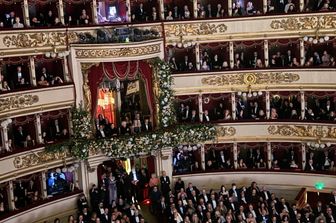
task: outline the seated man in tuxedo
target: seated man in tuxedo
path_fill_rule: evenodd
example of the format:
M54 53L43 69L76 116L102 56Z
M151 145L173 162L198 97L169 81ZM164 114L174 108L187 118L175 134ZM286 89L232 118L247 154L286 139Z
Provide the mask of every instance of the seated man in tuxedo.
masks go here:
M13 82L14 82L14 86L18 88L20 87L24 87L24 86L26 82L26 75L22 73L22 68L23 67L19 66L17 68L16 74L15 74Z
M190 122L193 123L199 122L199 116L196 111L197 110L193 110L191 111Z
M142 131L144 132L148 132L152 131L152 125L150 121L149 122L149 118L145 118L144 120L144 124L142 126Z
M99 125L99 128L96 133L96 138L100 139L105 138L106 138L107 135L105 131L105 126L103 125Z
M131 130L129 126L127 126L127 122L125 120L121 122L120 131L119 131L121 135L129 135L131 134Z
M44 66L41 71L40 77L43 76L44 76L44 79L50 83L53 79L53 76L47 72L47 70Z

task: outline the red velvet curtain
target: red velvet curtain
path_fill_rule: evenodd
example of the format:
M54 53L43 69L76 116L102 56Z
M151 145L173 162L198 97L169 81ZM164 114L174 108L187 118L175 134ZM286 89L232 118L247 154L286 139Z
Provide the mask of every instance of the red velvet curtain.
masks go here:
M98 88L104 77L106 77L111 80L113 80L117 78L122 81L123 80L134 80L137 76L137 74L140 74L145 83L146 95L149 108L151 115L153 115L154 105L154 98L152 86L152 69L147 62L141 61L129 61L127 62L120 62L104 63L100 63L99 66L95 66L90 69L88 76L89 81L89 85L92 97L91 110L93 117L95 117L95 112L97 104Z

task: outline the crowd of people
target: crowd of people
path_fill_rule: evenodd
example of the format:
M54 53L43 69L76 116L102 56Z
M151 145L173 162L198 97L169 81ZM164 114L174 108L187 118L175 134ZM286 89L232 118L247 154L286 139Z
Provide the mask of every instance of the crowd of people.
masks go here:
M300 120L313 121L336 121L335 110L335 105L334 98L329 96L323 97L307 96L304 109L305 113L303 118L301 111L301 102L297 95L282 96L278 95L274 95L270 101L270 109L269 120L291 120L296 121ZM205 123L223 121L233 121L232 109L232 104L228 101L223 101L223 100L215 102L211 109L204 109L202 114L200 115L198 111L198 105L187 102L180 102L177 108L177 120L181 123L197 123L201 122ZM266 101L263 95L259 96L257 92L254 93L257 95L243 96L244 95L237 96L235 120L268 120L266 116Z
M201 165L202 158L199 146L181 146L173 151L173 174L182 174L209 171L224 171L236 169L242 170L247 169L256 169L261 170L266 169L277 170L314 171L320 171L335 172L336 168L335 164L336 158L335 150L328 148L316 151L308 149L307 156L305 158L306 162L302 164L303 157L302 156L299 148L294 148L289 146L279 149L272 148L270 159L268 161L266 150L265 148L266 144L257 148L249 148L244 145L238 144L237 159L236 163L232 161L234 156L232 146L225 149L220 149L206 148L205 150L204 159L205 163L203 168ZM272 147L278 147L275 143Z
M153 127L151 122L150 121L149 117L147 117L143 118L140 114L141 113L135 113L132 122L129 117L130 116L123 116L119 127L114 123L110 123L108 119L104 118L103 114L99 114L97 119L96 120L96 138L108 138L117 136L122 135L128 135L139 134L143 132L149 132L153 130Z
M34 9L30 14L30 27L57 27L65 25L83 25L92 23L91 16L87 13L86 9L79 7L81 11L80 15L76 18L74 18L72 13L68 15L65 11L65 24L62 24L58 16L52 11L54 10L47 9L35 12ZM131 8L131 20L136 22L153 21L161 20L159 9L157 2L150 0L146 2L138 2ZM223 18L228 16L227 4L223 3L213 3L208 1L197 4L196 12L198 18ZM232 2L231 11L232 16L240 16L259 15L263 14L263 3L259 1L244 1L236 0ZM173 20L190 19L194 18L192 5L164 4L164 19L169 21ZM284 13L293 13L299 11L298 2L291 0L282 0L278 1L272 0L268 0L266 14L270 14L275 13L279 14ZM15 11L7 11L0 20L0 27L9 28L24 28L25 26L21 17L16 15ZM317 1L309 0L305 2L305 11L309 12L314 11L331 11L335 9L335 2L328 0ZM98 22L115 21L121 22L123 20L117 12L109 12L109 15L104 17L100 13L101 9L98 7ZM118 6L114 5L115 10L118 10Z
M10 71L7 72L3 74L2 75L0 71L0 92L7 92L13 90L21 89L25 89L32 86L31 79L30 75L27 70L22 68L22 66L17 66L16 69L15 73L9 75ZM57 75L54 75L50 72L44 67L36 74L37 76L37 86L51 86L60 84L64 83L61 77Z
M336 208L335 204L336 194L334 190L325 204L320 201L316 204L307 204L301 208L296 206L296 204L291 204L283 197L279 197L267 190L264 186L260 188L256 182L252 182L250 186L243 186L239 187L234 182L229 189L222 185L219 190L204 188L198 188L190 182L186 185L179 177L174 186L174 190L165 191L162 187L160 192L157 187L153 189L151 198L152 202L152 209L157 216L160 222L185 223L209 223L213 222L226 223L294 223L308 222L329 223L335 222L336 218L335 214Z
M59 16L54 13L53 14L53 10L48 10L44 12L40 12L34 13L34 14L30 19L30 23L29 27L37 28L42 27L60 27L66 25L70 26L75 25L86 25L90 23L91 21L90 17L87 13L85 9L82 9L81 12L80 16L78 18L74 18L73 19L71 15L66 16L65 19L65 24L63 24L59 18ZM21 17L16 15L15 11L11 11L7 13L6 12L3 18L0 18L0 28L22 28L26 27Z
M35 129L31 129L29 126L29 122L27 125L17 125L12 127L8 133L8 150L2 149L1 153L13 152L19 149L28 149L33 148L39 144L37 141L35 135ZM53 119L48 121L46 125L43 125L42 134L42 141L40 144L47 144L63 141L69 138L69 132L67 127L65 127L59 119Z
M206 47L202 47L199 60L199 66L195 66L195 58L192 59L187 51L176 53L171 53L168 59L168 61L173 72L189 72L198 70L201 71L213 71L237 69L260 69L269 67L270 68L288 68L311 67L336 67L335 56L331 50L327 49L319 50L315 50L309 47L307 48L302 65L298 55L291 49L279 51L269 51L269 63L267 67L265 64L265 60L260 50L253 51L237 49L234 54L233 64L229 62L229 55L224 46L220 52L216 48ZM257 50L260 46L256 46Z

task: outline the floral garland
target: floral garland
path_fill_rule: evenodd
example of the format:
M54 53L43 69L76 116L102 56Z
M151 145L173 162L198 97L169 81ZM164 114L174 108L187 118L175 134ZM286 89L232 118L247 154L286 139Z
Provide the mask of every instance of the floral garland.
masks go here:
M101 140L93 138L92 124L89 112L84 109L82 105L77 108L72 108L73 137L67 141L62 143L46 146L48 152L59 152L68 149L73 156L81 160L87 160L89 156L90 151L102 152L107 156L115 158L126 158L143 154L147 154L160 149L170 147L175 147L182 144L194 144L214 140L216 136L216 131L215 127L208 125L176 125L174 102L174 93L171 88L172 84L172 78L169 65L165 62L159 59L154 59L152 62L154 69L157 69L157 83L159 88L159 92L157 100L159 104L158 118L159 116L160 126L159 130L145 134L126 136L115 137Z
M159 103L159 110L158 115L161 128L162 127L167 127L172 125L176 123L175 115L174 102L173 104L174 98L174 92L171 87L173 82L171 72L169 65L169 64L162 60L158 59L154 59L153 61L153 65L157 70L158 85L159 89L159 94L157 100L158 105Z

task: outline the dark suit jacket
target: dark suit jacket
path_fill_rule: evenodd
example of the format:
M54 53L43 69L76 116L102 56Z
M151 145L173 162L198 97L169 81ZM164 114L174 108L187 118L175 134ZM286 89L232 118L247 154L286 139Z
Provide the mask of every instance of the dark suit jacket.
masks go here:
M170 187L170 180L168 176L165 177L165 179L162 175L160 178L161 190L161 192L165 195L167 195L170 190L171 190Z

